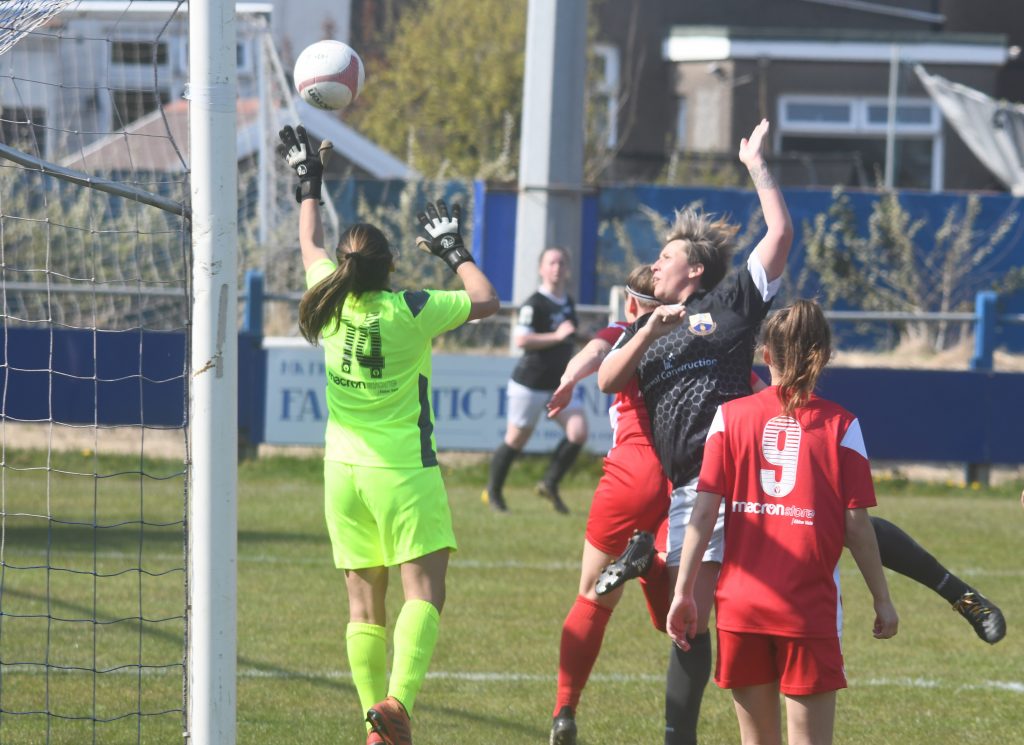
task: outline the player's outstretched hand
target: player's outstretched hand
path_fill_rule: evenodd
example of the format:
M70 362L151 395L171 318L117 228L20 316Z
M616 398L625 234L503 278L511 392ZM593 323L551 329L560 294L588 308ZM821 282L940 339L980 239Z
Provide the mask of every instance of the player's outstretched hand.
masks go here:
M749 169L763 161L763 155L764 139L769 130L769 123L767 119L762 119L760 123L756 126L749 137L741 139L738 156L740 161Z
M896 635L898 628L898 615L891 601L880 602L875 604L876 617L874 622L873 631L874 638L885 639L890 638Z
M461 233L461 205L454 204L450 216L445 201L440 199L434 204L428 203L426 210L418 214L418 219L427 236L417 237L417 246L429 252L445 261L454 272L461 263L473 261L472 255L465 248Z
M571 382L562 382L553 393L546 406L548 418L554 418L566 408L572 400L575 387L575 383Z
M666 621L666 631L675 644L685 652L690 650L690 640L695 636L697 627L697 610L695 601L692 596L682 596L674 595L672 603Z
M278 132L281 143L277 148L278 152L285 160L289 166L295 170L300 182L296 190L296 200L300 203L307 199L315 199L319 202L321 198L323 170L322 158L326 161L333 146L328 142L326 148L321 148L324 152L313 153L305 128L301 125L294 128L287 125Z

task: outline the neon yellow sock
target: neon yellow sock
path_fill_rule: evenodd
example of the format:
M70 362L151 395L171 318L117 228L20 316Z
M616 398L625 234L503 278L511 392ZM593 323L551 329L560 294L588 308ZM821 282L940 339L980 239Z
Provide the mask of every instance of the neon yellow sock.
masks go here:
M387 666L386 631L384 627L371 624L349 622L346 629L346 648L350 667L362 710L364 714L372 706L385 698L387 689Z
M404 604L397 618L394 633L394 657L388 694L399 700L411 716L416 696L426 676L438 636L439 614L436 608L428 602L420 600L410 600Z

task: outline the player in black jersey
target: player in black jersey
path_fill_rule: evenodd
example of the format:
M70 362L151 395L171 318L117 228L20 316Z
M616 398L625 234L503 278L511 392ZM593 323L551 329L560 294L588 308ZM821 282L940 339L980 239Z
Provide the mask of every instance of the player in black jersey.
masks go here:
M554 247L542 252L538 271L541 281L540 288L520 307L514 337L515 344L524 351L507 386L507 427L503 443L492 456L487 486L482 495L483 501L500 513L507 510L503 494L503 486L512 463L525 446L554 391L558 388L562 374L574 352L574 339L578 324L574 301L566 292L569 275L569 259L565 249ZM544 477L536 486L537 493L552 503L557 512L569 513L558 491L559 482L575 461L587 438L587 423L577 398L554 417L566 434L555 449Z
M750 374L758 328L778 290L793 237L791 220L782 193L767 168L761 147L769 130L765 119L740 143L739 158L750 171L768 229L742 268L726 277L738 227L693 210L679 211L653 270L656 298L664 304L629 327L597 373L600 388L607 393L622 390L633 375L637 375L651 420L654 444L674 488L669 512L668 565L672 579L678 570L679 554L686 525L696 497L696 485L707 432L720 403L751 393ZM699 574L695 593L699 608L698 631L687 653L673 646L667 675L665 744L673 745L696 743L696 727L703 691L711 672L711 651L708 623L721 556L724 513L720 513L717 527Z
M620 390L637 373L651 419L655 447L675 488L671 505L667 564L671 574L677 569L683 533L691 509L707 431L720 403L750 393L750 372L757 329L777 290L792 238L792 226L781 194L765 165L759 148L769 126L764 120L740 147L740 158L751 173L765 217L767 232L742 269L723 282L736 228L695 212L680 212L654 268L657 298L665 304L633 325L606 358L598 374L599 387L608 393ZM674 648L670 657L666 696L666 745L696 743L696 726L703 690L710 675L711 653L707 627L721 555L723 518L720 513L716 534L705 556L697 587L700 609L698 632L687 654ZM898 527L878 518L872 520L884 566L926 585L948 600L983 640L993 645L1005 636L1006 624L1000 609L948 571Z

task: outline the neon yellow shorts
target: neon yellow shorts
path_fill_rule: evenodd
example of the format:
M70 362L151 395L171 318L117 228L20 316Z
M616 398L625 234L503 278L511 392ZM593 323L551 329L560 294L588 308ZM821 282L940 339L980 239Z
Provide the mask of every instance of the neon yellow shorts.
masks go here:
M401 564L445 548L457 549L446 490L438 467L399 469L359 466L325 460L324 469L326 523L332 544L335 566L341 569L357 569Z

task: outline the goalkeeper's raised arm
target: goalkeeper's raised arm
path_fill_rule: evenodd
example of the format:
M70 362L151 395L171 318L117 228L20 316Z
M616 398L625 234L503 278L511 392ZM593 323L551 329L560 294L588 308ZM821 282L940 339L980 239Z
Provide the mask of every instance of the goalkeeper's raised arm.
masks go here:
M769 282L779 278L783 273L793 239L793 228L790 215L780 188L769 170L763 154L764 142L769 130L769 123L765 118L754 129L749 137L741 140L738 157L747 168L757 192L767 229L766 233L755 249L764 268Z

